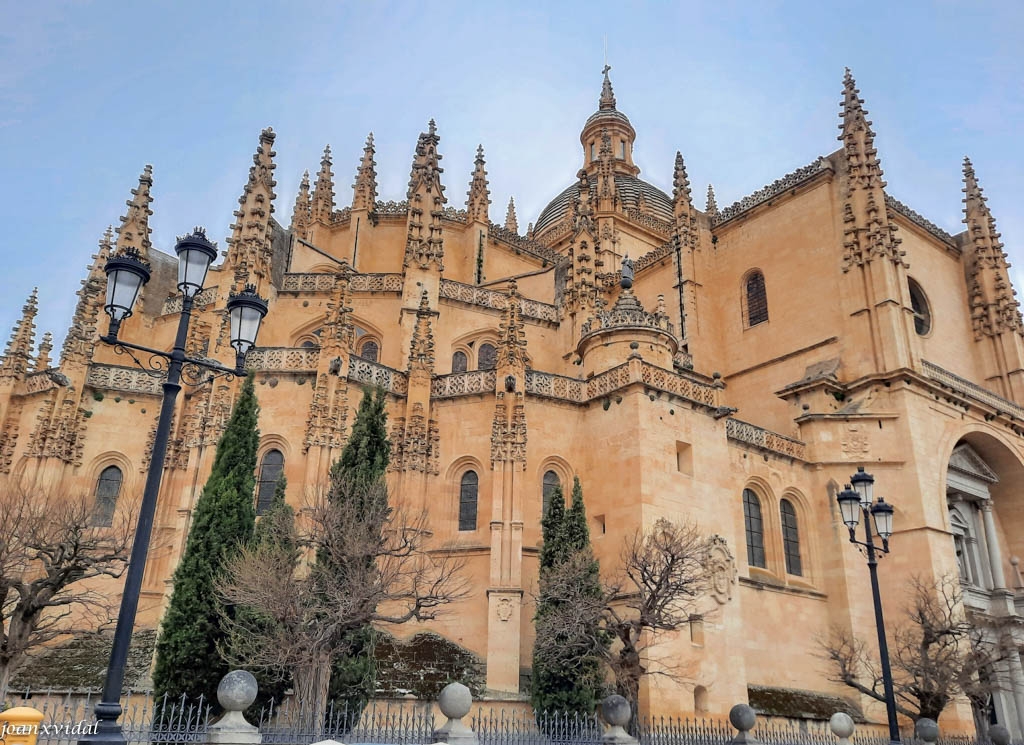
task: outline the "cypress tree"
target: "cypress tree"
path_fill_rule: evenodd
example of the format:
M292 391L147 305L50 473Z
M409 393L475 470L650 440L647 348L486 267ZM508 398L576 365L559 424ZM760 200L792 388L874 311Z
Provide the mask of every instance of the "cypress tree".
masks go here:
M390 443L387 437L385 400L384 391L378 388L375 392L366 389L357 412L352 431L339 459L331 468L332 488L345 481L355 485L369 486L383 479L390 459ZM375 689L376 668L374 662L375 633L372 626L368 625L348 634L342 643L342 650L332 660L328 697L336 713L346 711L350 722L359 716ZM353 494L360 498L366 493L360 489L331 489L333 498L343 498ZM385 490L370 491L387 499Z
M165 694L174 699L186 694L190 699L201 695L216 708L216 688L229 669L218 649L227 641L221 614L233 612L223 607L214 586L226 557L251 538L255 522L253 498L259 433L257 427L258 407L251 374L244 382L228 424L219 443L210 475L196 504L184 554L174 576L174 587L156 647L156 660L153 678L157 701Z
M599 564L592 552L580 479L574 478L572 506L566 512L561 489L555 490L542 524L544 541L540 557L540 588L535 619L537 637L556 638L566 633L563 615L577 613L571 605L573 597L600 598L602 593L599 576ZM556 660L547 659L544 652L535 648L533 657L531 702L536 712L564 712L586 714L592 713L599 699L602 687L600 649L596 648L569 663L563 658ZM572 586L568 599L552 597L549 589L549 577L558 571L564 581L566 571ZM596 626L595 618L593 627L585 635L599 647L609 642Z

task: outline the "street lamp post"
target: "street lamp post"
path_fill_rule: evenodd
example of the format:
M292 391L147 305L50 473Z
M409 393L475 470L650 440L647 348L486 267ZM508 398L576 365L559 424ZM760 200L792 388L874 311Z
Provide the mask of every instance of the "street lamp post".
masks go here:
M891 743L900 743L895 699L877 572L878 557L876 552L889 553L888 541L892 533L893 507L880 497L874 501L873 494L874 478L859 466L857 472L851 478L851 482L837 496L843 520L849 531L849 541L865 548L870 575L875 617L890 738ZM861 517L863 512L866 541L856 540L856 529ZM875 545L871 523L882 542L880 547Z
M175 401L183 383L196 385L221 375L244 376L245 355L254 345L267 305L250 286L230 297L227 304L230 321L230 342L236 353L235 368L230 369L208 359L187 357L185 348L193 303L204 284L209 266L217 256L216 245L209 241L200 227L192 233L178 239L175 249L179 260L177 288L182 292L182 307L173 348L170 353L119 340L118 334L122 321L132 314L132 308L142 287L150 278L150 267L133 249L110 258L105 267L108 280L105 310L110 316L109 332L100 341L115 347L117 353L127 353L146 373L163 376L166 368L162 403L129 563L101 700L95 707L97 722L94 733L82 739L81 743L127 745L119 720L122 711L120 700L127 658L135 621L165 459ZM149 356L148 365L139 360L137 351Z

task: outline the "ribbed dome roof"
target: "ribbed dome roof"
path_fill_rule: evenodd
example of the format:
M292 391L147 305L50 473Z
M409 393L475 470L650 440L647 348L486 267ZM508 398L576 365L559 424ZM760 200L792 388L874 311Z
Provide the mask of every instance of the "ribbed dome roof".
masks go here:
M638 178L623 174L615 174L614 177L620 201L626 209L636 209L641 193L647 209L652 215L667 222L671 222L673 218L673 201L667 194L656 187ZM578 182L565 189L546 206L539 216L534 226L535 235L540 235L544 230L560 221L567 211L571 201L578 193ZM596 200L596 180L591 181L591 197ZM598 112L606 116L610 112Z

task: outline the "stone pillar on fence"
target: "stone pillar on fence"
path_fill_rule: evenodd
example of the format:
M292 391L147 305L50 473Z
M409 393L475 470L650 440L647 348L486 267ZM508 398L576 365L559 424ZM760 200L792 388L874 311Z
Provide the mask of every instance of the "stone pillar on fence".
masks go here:
M733 727L738 730L738 734L729 742L733 745L762 745L751 732L756 724L756 714L752 707L746 704L738 704L733 706L729 713L729 720Z
M639 743L637 739L629 734L626 728L629 724L632 716L631 705L622 695L611 695L602 700L601 711L603 719L609 726L608 730L603 734L602 741L605 745L632 745Z
M40 724L44 718L43 712L31 707L22 706L10 708L0 713L0 725L4 729L0 741L10 745L36 745Z
M916 721L914 731L915 737L928 745L933 745L937 742L939 735L939 728L936 721L926 717L922 717Z
M241 670L234 670L225 675L218 685L217 694L218 701L226 713L214 724L208 726L206 742L210 745L261 745L261 736L259 729L244 719L243 712L255 701L258 691L258 683L251 673Z
M844 712L838 712L833 714L829 721L829 726L831 731L838 739L838 745L850 745L850 739L855 729L855 725L854 721L850 715Z
M449 743L449 745L478 745L478 739L476 734L472 729L462 722L462 718L469 714L472 706L472 695L468 687L460 683L449 683L440 693L438 697L438 705L443 715L447 718L447 722L434 732L432 742L437 743Z
M996 724L989 727L988 736L993 745L1009 745L1011 739L1009 731L1005 726Z

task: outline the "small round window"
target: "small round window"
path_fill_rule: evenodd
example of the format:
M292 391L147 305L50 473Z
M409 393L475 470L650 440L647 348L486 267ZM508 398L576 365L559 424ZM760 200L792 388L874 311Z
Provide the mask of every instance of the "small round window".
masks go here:
M921 287L915 280L908 278L909 289L914 319L915 330L918 335L925 336L930 332L932 324L932 320L930 308L926 297Z

